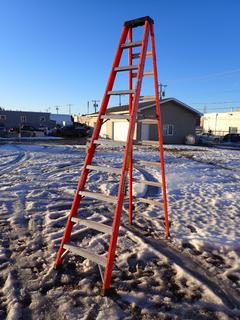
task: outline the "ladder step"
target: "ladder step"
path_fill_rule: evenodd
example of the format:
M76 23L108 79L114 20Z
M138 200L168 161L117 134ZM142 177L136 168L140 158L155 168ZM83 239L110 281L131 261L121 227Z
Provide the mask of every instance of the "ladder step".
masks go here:
M156 97L154 96L140 96L140 101L153 100L155 101L156 99Z
M136 54L132 54L132 58L135 59L141 58L140 57L140 53L134 53ZM146 56L152 56L152 51L148 51L146 54Z
M98 255L91 251L80 247L76 247L72 245L66 244L64 244L63 248L66 250L68 250L73 253L90 260L96 263L105 267L107 262L107 258L103 257L105 256Z
M118 174L121 174L121 169L111 167L101 166L91 165L87 165L87 167L86 168L90 170L100 171L102 172L106 172Z
M134 202L141 202L156 206L163 206L161 205L163 204L158 201L150 199L144 198L138 198L134 200L136 201Z
M130 65L128 66L124 66L116 67L115 66L114 71L118 72L132 70L137 70L138 68L138 66L136 65Z
M148 71L150 72L145 72L144 71L143 76L153 76L154 74L154 72L152 71ZM137 73L133 73L132 76L134 78L138 77L137 76Z
M140 165L155 166L159 167L160 166L160 162L149 161L141 160L134 160L134 163L140 164Z
M158 122L158 120L156 119L138 119L137 121L138 123L147 124L157 124Z
M96 140L94 140L94 144L97 144L105 146L110 146L114 147L125 146L126 144L126 142L122 141L109 140L105 139L106 140L100 139Z
M130 42L123 44L121 44L121 48L125 49L126 48L130 48L137 47L142 45L142 41L136 41L134 42Z
M117 203L117 197L111 196L107 196L100 193L87 191L80 191L79 194L80 195L82 196L91 198L104 201L112 203Z
M111 227L106 225L102 223L97 222L85 219L84 219L73 217L72 216L71 221L77 224L86 226L90 228L104 233L109 234L111 235L112 231L112 229Z
M141 180L133 179L134 182L141 184L143 184L156 187L162 187L162 184L159 182L150 181L146 180Z
M108 95L121 95L134 94L134 90L119 90L115 91L108 91Z
M105 114L107 115L103 115L102 114L101 119L105 119L109 120L114 119L123 119L130 120L130 116L128 115L119 115L121 114L112 115L108 114L110 115Z
M148 140L143 140L139 143L142 145L145 145L157 147L159 146L159 142L158 141Z

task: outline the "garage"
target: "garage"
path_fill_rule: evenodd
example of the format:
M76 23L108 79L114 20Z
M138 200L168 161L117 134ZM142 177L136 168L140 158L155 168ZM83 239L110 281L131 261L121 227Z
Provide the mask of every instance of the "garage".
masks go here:
M127 121L114 121L112 124L112 136L113 140L122 141L126 141L127 139L128 130L129 126L129 122ZM136 139L136 127L135 130L134 137L132 138Z
M129 126L129 122L125 121L115 121L111 124L113 125L112 131L113 129L113 140L122 141L126 141L127 139L128 130Z

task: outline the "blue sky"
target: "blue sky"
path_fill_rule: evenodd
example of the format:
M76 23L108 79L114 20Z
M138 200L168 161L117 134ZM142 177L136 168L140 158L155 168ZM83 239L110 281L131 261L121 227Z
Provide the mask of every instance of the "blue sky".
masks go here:
M168 85L166 92L168 97L175 97L200 110L205 107L207 111L226 110L240 106L240 27L239 20L240 0L213 0L209 1L175 0L164 1L150 0L115 1L47 0L0 0L0 105L8 109L35 110L50 110L55 113L55 106L60 105L59 112L64 113L68 112L67 104L72 104L72 113L85 113L87 109L87 102L96 99L101 100L103 95L110 69L124 21L147 15L151 16L155 22L155 33L158 64L159 80ZM150 85L146 88L151 89Z

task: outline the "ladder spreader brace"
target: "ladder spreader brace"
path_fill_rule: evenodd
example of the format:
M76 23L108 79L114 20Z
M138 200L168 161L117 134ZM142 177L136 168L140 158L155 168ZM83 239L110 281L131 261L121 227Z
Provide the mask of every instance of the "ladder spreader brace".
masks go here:
M120 224L123 202L128 184L129 202L129 223L132 224L133 214L133 203L132 184L134 180L132 176L133 164L133 139L135 126L137 119L137 113L146 57L152 57L152 62L153 70L148 75L154 75L154 85L156 108L156 120L158 135L158 141L160 160L159 164L162 178L161 184L148 181L144 184L162 188L165 231L166 237L169 237L168 211L165 176L164 159L160 107L158 89L158 80L155 47L153 21L149 16L132 20L124 23L116 53L99 112L97 120L87 152L85 160L64 233L55 263L56 268L62 265L65 254L70 253L77 254L85 258L96 262L99 266L104 267L104 273L100 275L103 279L103 283L102 287L105 293L110 287L118 235ZM129 126L123 161L121 169L105 167L105 170L102 166L92 165L94 154L98 145L100 132L102 125L111 116L106 113L110 97L112 95L122 94L122 92L129 95ZM97 254L85 248L73 246L70 242L72 229L75 223L84 225L92 229L105 233L110 234L110 243L107 256ZM76 217L82 197L86 197L116 204L112 227L86 219L82 219ZM93 170L97 170L120 175L120 179L118 193L116 197L108 196L85 189L89 172ZM114 91L113 86L117 73L128 71L129 85L128 90L122 90ZM133 41L132 29L140 26L144 26L143 36L141 41ZM119 65L122 54L124 50L128 50L128 60L129 66L123 67ZM139 197L138 201L147 203L151 205L162 205L158 201ZM146 161L139 161L140 165L156 165L156 162ZM140 53L133 53L134 47L141 47ZM147 51L149 37L151 44L151 51ZM132 65L133 59L139 59L139 63ZM133 78L137 80L133 86Z

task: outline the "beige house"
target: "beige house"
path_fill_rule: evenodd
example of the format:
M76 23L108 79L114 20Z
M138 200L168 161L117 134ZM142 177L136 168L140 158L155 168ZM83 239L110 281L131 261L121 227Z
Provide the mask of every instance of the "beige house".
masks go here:
M184 143L186 135L195 134L195 129L197 125L199 125L201 113L182 102L174 98L162 99L160 103L161 107L161 111L163 135L163 142L167 144L180 144ZM121 116L125 116L129 114L128 109L128 105L110 108L109 107L107 114L115 115L117 118L108 120L103 124L100 134L103 137L120 141L126 141L127 136L129 121L125 119L121 119ZM139 140L158 140L157 131L157 125L139 121L136 126L134 139ZM155 105L154 101L148 101L144 102L140 102L138 110L138 118L149 119L156 119ZM94 127L96 123L98 114L95 113L91 114L74 117L76 122L84 123L92 127Z

